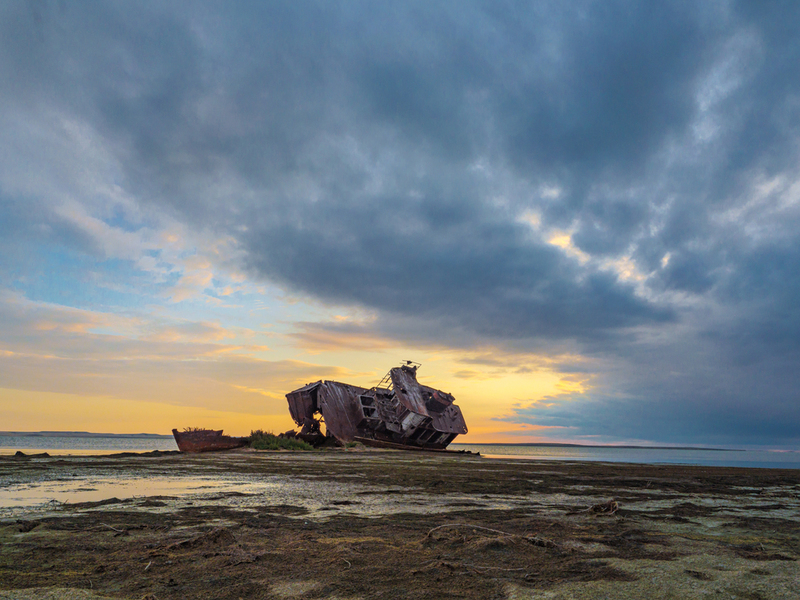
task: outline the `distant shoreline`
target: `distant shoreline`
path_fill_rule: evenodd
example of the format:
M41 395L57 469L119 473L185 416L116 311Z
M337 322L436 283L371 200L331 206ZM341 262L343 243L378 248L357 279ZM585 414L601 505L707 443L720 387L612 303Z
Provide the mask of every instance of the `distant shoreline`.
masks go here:
M725 452L745 452L741 449L717 448L710 448L687 446L653 446L631 445L597 445L566 443L479 443L461 442L455 441L453 445L485 446L549 447L600 448L639 449L676 450L714 451ZM46 431L32 432L0 431L0 436L5 437L59 437L82 438L114 438L129 439L133 438L146 439L172 439L172 434L139 433L133 434L98 433L70 431Z
M631 449L677 450L719 451L722 452L744 452L744 449L715 448L684 446L653 446L631 445L597 445L566 443L481 443L459 442L455 441L452 445L489 446L506 446L529 447L564 447L587 448L608 448Z
M162 434L143 433L129 434L98 433L82 432L46 431L32 432L0 431L0 436L9 437L61 437L84 438L124 438L128 439L132 438L147 439L172 439L172 434Z

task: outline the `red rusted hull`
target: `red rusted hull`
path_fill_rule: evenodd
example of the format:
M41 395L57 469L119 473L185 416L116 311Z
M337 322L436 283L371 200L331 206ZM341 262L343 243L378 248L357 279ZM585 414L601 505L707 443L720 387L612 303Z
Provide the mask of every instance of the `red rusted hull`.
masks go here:
M248 444L248 438L225 436L221 430L203 430L183 432L173 429L172 432L179 449L182 452L191 453L217 451L228 450L242 447Z

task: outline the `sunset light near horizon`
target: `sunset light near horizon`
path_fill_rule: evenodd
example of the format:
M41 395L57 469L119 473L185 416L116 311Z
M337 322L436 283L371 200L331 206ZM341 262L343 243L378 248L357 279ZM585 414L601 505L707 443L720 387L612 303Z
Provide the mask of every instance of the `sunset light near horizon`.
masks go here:
M501 2L227 3L204 2L74 3L10 1L0 4L0 424L0 431L76 431L168 434L172 428L209 427L233 435L294 429L284 394L312 381L332 380L370 387L404 359L421 363L419 382L453 394L470 430L456 442L551 442L800 448L800 50L800 5L588 2L521 5Z

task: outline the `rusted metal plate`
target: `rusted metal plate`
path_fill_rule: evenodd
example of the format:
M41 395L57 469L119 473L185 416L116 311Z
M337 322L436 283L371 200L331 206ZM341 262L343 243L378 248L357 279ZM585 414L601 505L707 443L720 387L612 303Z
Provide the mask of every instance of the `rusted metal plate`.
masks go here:
M402 450L423 451L437 452L450 454L473 455L472 451L458 450L447 450L444 448L432 448L421 446L412 446L405 444L401 444L368 438L356 437L354 441L360 442L367 446L381 448Z
M416 373L415 369L404 367L397 367L390 370L394 391L399 401L409 410L415 413L425 416L430 416L423 396L421 387L416 378Z
M415 370L407 367L401 367L390 370L395 393L402 404L411 411L417 414L432 417L431 426L437 431L461 434L467 433L467 427L460 409L453 404L454 398L449 394L418 383L415 376Z
M323 383L322 381L317 381L308 384L296 390L293 391L296 392L303 392L310 391L314 389Z
M301 425L305 419L313 419L313 416L317 409L315 398L316 394L314 392L322 385L322 381L318 381L306 385L286 395L289 406L290 413L294 421Z
M424 398L426 399L426 406L431 414L443 412L448 406L452 405L455 400L451 394L420 384L420 389Z
M325 423L326 429L332 433L336 438L344 442L352 441L357 434L357 427L363 418L358 396L368 390L364 388L332 381L325 381L318 390L317 402Z
M451 404L444 412L434 415L432 421L432 427L438 431L460 434L466 434L468 431L465 421L459 407Z

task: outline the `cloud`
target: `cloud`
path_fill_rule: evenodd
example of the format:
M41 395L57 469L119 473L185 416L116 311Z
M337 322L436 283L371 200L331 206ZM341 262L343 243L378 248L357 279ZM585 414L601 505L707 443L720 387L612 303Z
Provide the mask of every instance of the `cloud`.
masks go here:
M477 379L488 379L487 375L479 371L471 370L459 370L452 375L458 379L464 379L468 380Z
M800 417L790 406L800 330L798 304L800 140L799 8L787 5L729 2L698 5L586 1L569 5L461 2L457 10L447 3L245 4L230 7L198 1L189 11L182 3L72 5L9 3L0 8L0 126L0 268L22 290L54 293L30 282L57 253L84 276L86 255L129 261L145 274L150 294L179 303L222 296L246 280L280 286L291 294L374 314L370 327L298 319L297 344L310 349L379 348L385 339L464 350L493 346L500 352L581 356L595 387L546 409L520 408L519 419L559 419L582 434L624 437L748 439L755 443L791 439ZM158 244L167 230L182 232L175 246ZM597 416L607 409L627 416L615 422Z
M293 360L266 360L256 355L269 350L262 346L236 344L235 337L248 336L248 331L227 330L218 324L186 321L169 323L152 317L100 313L29 301L15 294L0 294L0 388L41 392L52 392L212 408L222 403L232 412L284 414L285 408L284 393L320 377L348 377L348 370L315 365ZM267 405L252 395L252 390L271 389L273 402Z
M302 348L311 353L351 350L362 351L380 351L391 347L396 344L390 339L385 338L368 323L344 321L336 322L299 322L294 324L295 330L287 335L294 339L298 347Z

